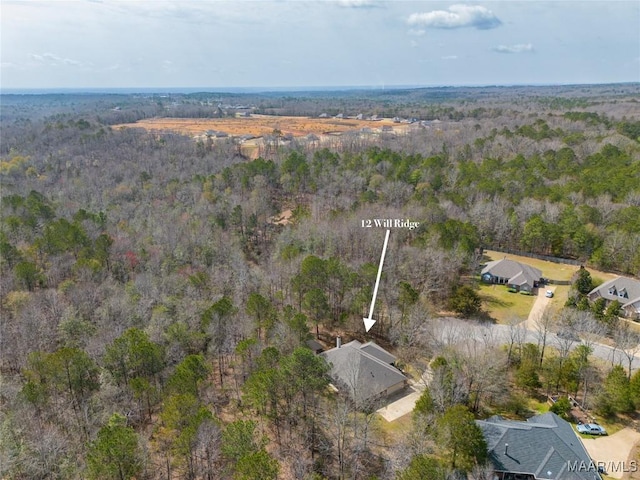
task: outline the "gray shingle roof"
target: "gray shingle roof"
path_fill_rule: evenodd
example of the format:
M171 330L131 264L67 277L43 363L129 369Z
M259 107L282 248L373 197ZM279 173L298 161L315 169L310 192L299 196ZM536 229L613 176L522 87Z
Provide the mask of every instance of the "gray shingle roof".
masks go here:
M598 296L610 301L617 300L624 306L633 304L640 299L640 281L626 277L618 277L602 284L591 291L588 296L591 300L595 300Z
M509 280L508 284L519 285L529 284L532 288L536 282L542 277L542 271L532 266L504 258L504 259L488 262L481 272L482 275L488 273L495 277L508 278Z
M397 369L380 358L385 356L390 357L395 361L395 357L371 342L364 345L355 340L343 345L339 348L334 348L321 353L331 366L330 375L339 388L345 388L348 394L354 399L365 401L372 399L384 393L387 389L405 381L406 377Z
M395 363L396 357L391 354L378 345L373 342L368 342L361 345L360 348L363 351L390 365Z
M537 479L572 480L600 480L599 474L595 470L571 471L569 467L575 462L579 465L591 466L591 459L571 425L552 412L531 418L527 421L510 421L497 416L477 421L487 441L489 456L497 471L518 473L534 475Z

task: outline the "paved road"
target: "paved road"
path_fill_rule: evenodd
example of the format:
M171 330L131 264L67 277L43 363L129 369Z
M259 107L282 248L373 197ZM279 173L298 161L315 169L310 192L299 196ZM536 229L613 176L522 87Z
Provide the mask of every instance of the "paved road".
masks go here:
M546 289L539 289L538 295L535 302L525 323L526 328L533 336L535 342L537 342L540 336L537 331L536 325L536 321L541 318L552 299L545 296ZM628 357L622 352L607 345L596 343L592 343L593 355L613 364L620 364L627 369L629 361ZM636 355L632 361L632 370L640 368L640 357ZM551 334L552 345L557 346L560 341L556 334ZM547 289L555 292L555 287L550 285ZM580 342L576 342L571 349L575 348ZM549 333L547 337L549 340Z
M454 344L472 338L476 340L492 343L509 344L513 334L513 328L506 325L483 323L475 323L470 321L450 318L436 320L424 331L424 335L434 341L446 344ZM592 355L612 364L621 364L626 370L628 367L628 361L626 356L620 351L604 344L591 343ZM524 337L520 341L537 344L541 335L535 330L535 325L530 326L528 321L521 323L523 328L517 333ZM560 338L555 333L547 332L546 345L559 348L568 341ZM633 371L640 369L640 355L635 355L632 359L631 367ZM571 351L581 342L577 341L571 345Z

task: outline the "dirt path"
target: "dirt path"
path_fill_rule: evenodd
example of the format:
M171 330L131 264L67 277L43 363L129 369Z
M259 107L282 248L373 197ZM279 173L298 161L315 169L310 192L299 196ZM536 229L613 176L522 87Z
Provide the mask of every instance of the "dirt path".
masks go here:
M619 479L623 477L625 466L627 471L632 467L627 462L634 447L640 440L640 432L627 427L610 436L591 438L581 438L582 442L593 461L597 464L600 462L604 467L608 476Z

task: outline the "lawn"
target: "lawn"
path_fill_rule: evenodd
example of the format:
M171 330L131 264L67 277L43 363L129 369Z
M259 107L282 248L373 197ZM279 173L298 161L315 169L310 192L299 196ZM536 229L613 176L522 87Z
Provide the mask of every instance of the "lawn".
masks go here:
M411 430L413 422L413 416L411 412L391 422L388 422L378 414L375 415L371 426L379 433L386 444L393 444L399 442L402 438L406 438L407 435Z
M490 261L506 258L535 267L541 270L543 277L555 280L570 280L573 275L579 268L579 266L551 262L522 256L507 254L500 252L485 249L484 254ZM618 276L614 274L604 272L588 268L588 269L595 283L602 283Z
M517 318L521 320L526 320L533 304L537 296L530 296L509 292L505 285L486 284L480 283L480 289L479 294L483 304L483 310L499 323L504 324L508 323L511 318Z
M535 398L528 398L527 403L528 408L532 411L537 415L542 414L549 412L550 406L548 402L539 400Z
M517 318L524 321L528 316L536 297L523 295L515 293L510 293L505 285L491 285L480 282L480 294L483 304L483 308L491 318L502 324L508 323L511 318ZM489 250L485 250L484 254L487 261L497 260L506 258L535 267L541 270L543 277L555 280L565 281L570 280L579 267L571 265L557 263L526 257ZM555 297L550 304L557 308L562 308L568 296L569 286L553 285L549 287L555 290ZM616 275L595 270L588 269L596 283L601 283L616 277Z
M543 277L555 280L570 280L579 267L574 265L560 264L532 258L502 253L497 251L485 250L484 255L491 261L506 258L540 269Z

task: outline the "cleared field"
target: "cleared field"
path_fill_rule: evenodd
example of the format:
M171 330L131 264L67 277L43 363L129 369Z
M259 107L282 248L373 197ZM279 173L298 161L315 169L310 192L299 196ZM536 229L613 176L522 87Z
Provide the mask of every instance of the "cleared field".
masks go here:
M393 121L386 119L375 121L367 120L305 117L261 115L253 115L249 117L239 117L212 119L175 118L158 118L144 119L134 123L114 125L113 128L143 128L149 131L171 131L192 136L203 135L210 130L220 131L232 136L252 135L258 137L271 134L276 130L284 134L292 134L295 138L311 134L320 135L332 133L341 133L368 128L372 130L379 129L384 125L393 125Z
M488 250L484 250L484 255L490 260L496 260L506 258L530 265L541 270L543 277L556 280L570 280L573 275L580 267L573 265L562 264L521 256ZM617 277L617 275L587 268L594 280L599 280L603 282Z

